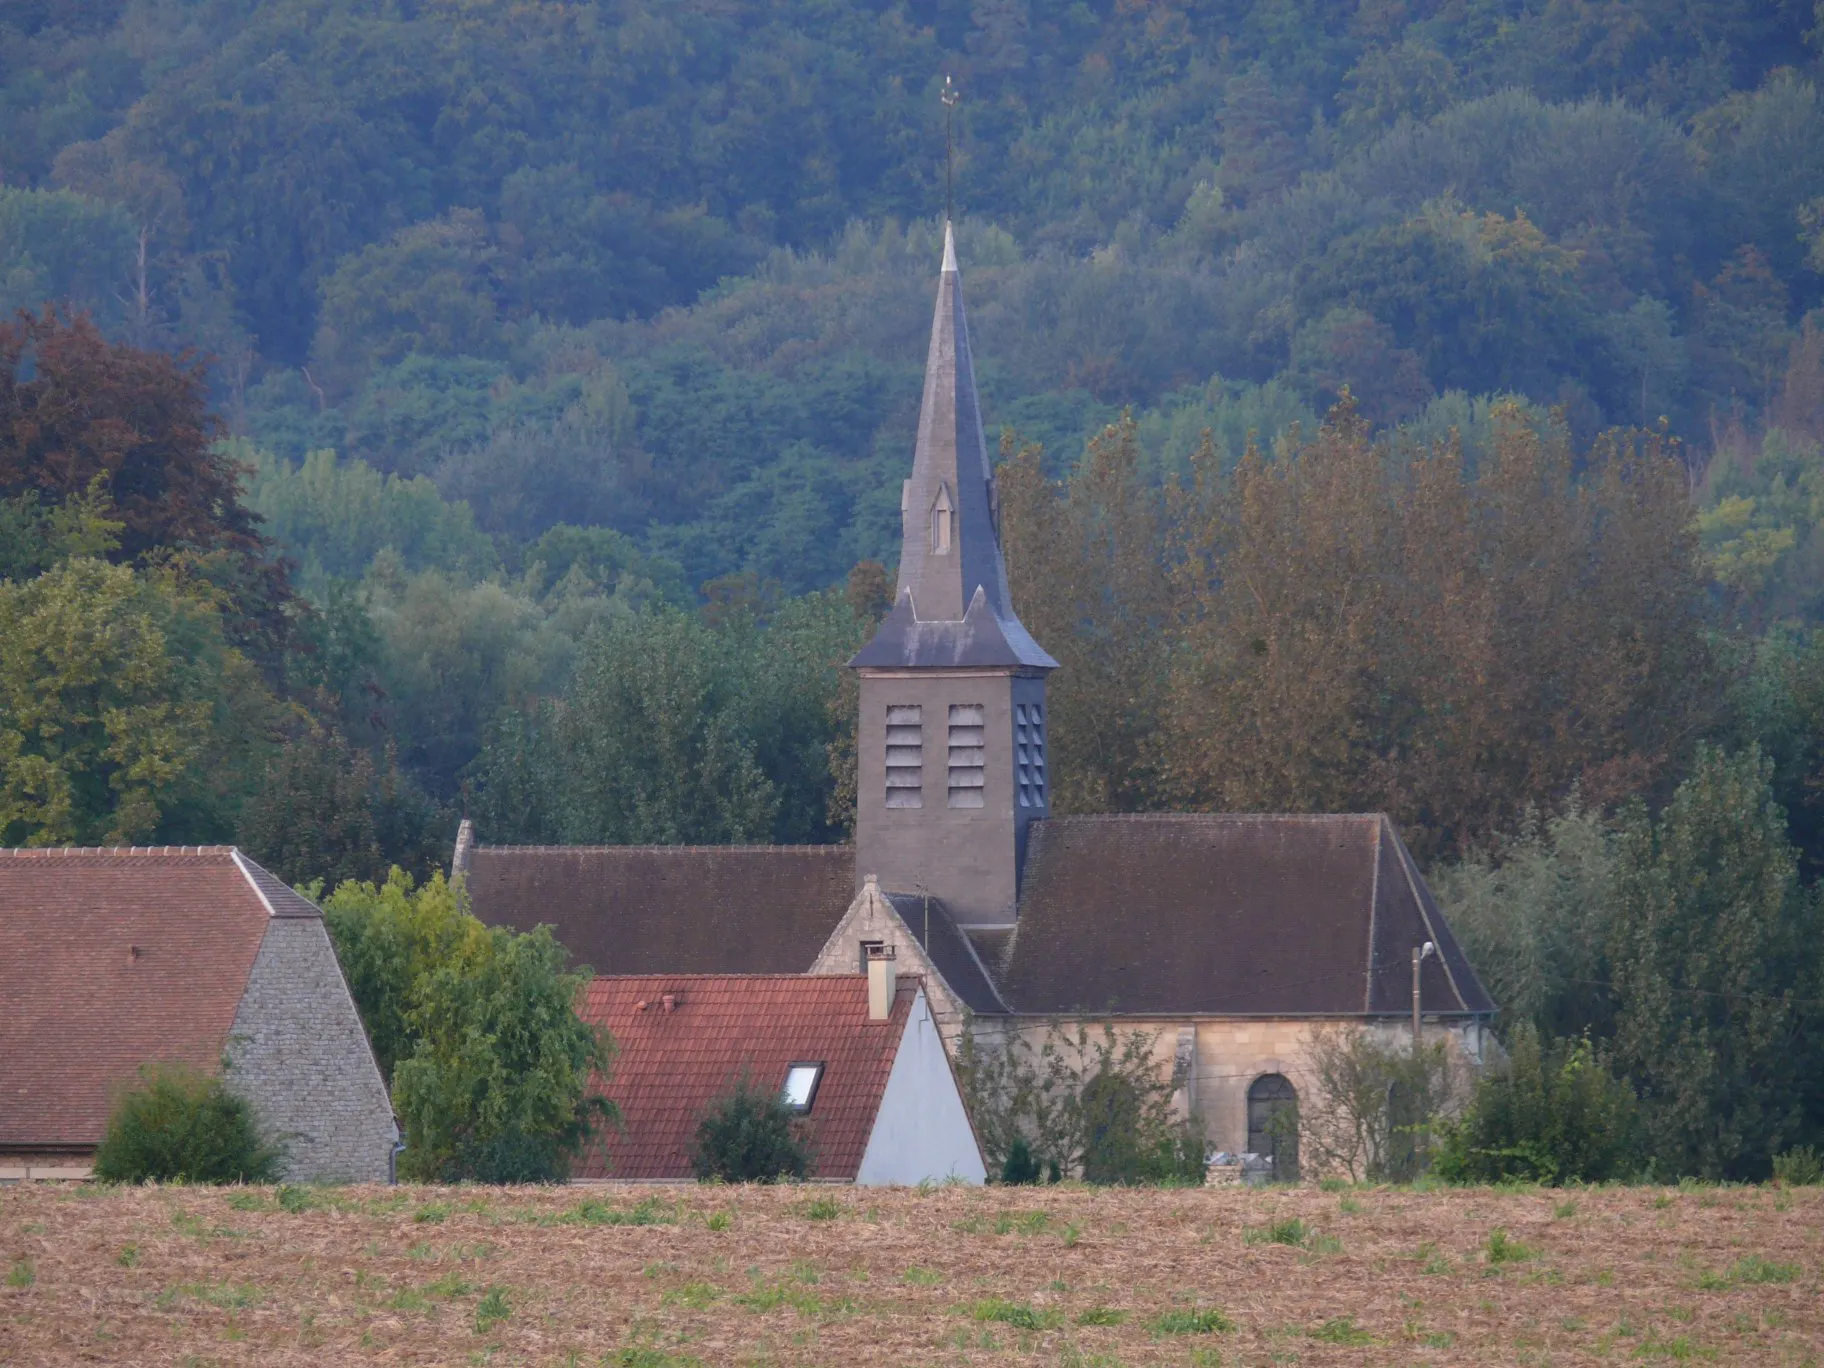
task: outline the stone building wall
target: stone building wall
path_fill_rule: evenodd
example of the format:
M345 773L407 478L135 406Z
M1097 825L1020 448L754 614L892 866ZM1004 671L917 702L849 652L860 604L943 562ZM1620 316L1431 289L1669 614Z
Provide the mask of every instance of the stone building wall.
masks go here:
M1188 1080L1175 1099L1178 1109L1201 1117L1209 1150L1240 1153L1247 1145L1247 1097L1250 1086L1263 1075L1280 1073L1294 1085L1301 1109L1318 1105L1317 1088L1307 1053L1313 1034L1341 1023L1325 1018L1114 1018L1111 1023L1122 1037L1135 1030L1153 1038L1153 1055L1163 1076L1181 1060L1188 1065ZM1480 1025L1425 1023L1426 1040L1446 1039L1463 1065L1480 1065L1487 1047ZM1362 1023L1388 1044L1401 1048L1411 1040L1407 1023L1391 1020ZM1043 1045L1052 1023L1034 1018L1016 1018L1017 1030L1036 1048ZM977 1018L978 1044L989 1045L1008 1031L1007 1019ZM1082 1018L1092 1040L1100 1040L1103 1018ZM1074 1036L1078 1018L1058 1023Z
M269 922L230 1035L226 1081L257 1107L263 1124L285 1144L287 1177L300 1180L387 1182L396 1132L389 1096L320 917L273 917Z

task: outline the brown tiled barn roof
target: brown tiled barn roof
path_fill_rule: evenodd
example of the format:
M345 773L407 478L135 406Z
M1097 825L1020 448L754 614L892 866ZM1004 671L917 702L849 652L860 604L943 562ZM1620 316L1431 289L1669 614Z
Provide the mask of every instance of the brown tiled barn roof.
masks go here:
M604 1093L622 1109L622 1127L599 1138L575 1169L574 1177L645 1180L693 1178L690 1156L698 1124L713 1101L731 1088L744 1071L756 1089L778 1090L792 1062L822 1062L825 1068L808 1119L818 1178L853 1179L860 1165L919 985L915 979L902 980L888 1021L868 1021L866 976L742 975L719 976L671 974L596 978L587 987L581 1016L611 1033L618 1050ZM673 997L673 1010L663 1009L666 994Z
M1353 1015L1409 1011L1411 949L1429 939L1441 949L1422 969L1422 1002L1427 1013L1485 1013L1493 1010L1389 820L1383 816L1175 815L1048 818L1032 825L1016 930L999 986L1014 1010L1023 1013L1097 1012L1182 1014Z
M218 1066L270 916L320 916L311 904L229 847L0 851L0 1147L87 1148L102 1138L115 1090L131 1082L139 1065L155 1061L181 1062L208 1071Z
M575 961L603 974L652 973L803 973L814 961L854 895L854 853L849 846L699 847L480 846L470 853L467 884L474 913L484 922L522 929L547 923Z

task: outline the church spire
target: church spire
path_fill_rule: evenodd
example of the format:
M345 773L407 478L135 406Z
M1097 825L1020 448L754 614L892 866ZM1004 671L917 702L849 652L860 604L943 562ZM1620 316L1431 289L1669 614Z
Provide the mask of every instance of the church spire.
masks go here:
M896 604L873 641L850 663L855 667L940 665L1023 666L1050 670L1057 663L1037 645L1014 615L999 538L998 501L983 431L952 229L946 221L944 245L912 471L902 490L902 543Z

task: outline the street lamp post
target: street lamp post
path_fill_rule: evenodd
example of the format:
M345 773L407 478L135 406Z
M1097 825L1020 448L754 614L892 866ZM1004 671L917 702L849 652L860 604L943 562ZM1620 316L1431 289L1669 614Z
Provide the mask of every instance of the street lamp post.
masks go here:
M1412 953L1412 973L1411 998L1413 1051L1416 1060L1421 1049L1421 986L1420 973L1423 960L1435 952L1437 946L1428 940L1420 947L1414 947Z

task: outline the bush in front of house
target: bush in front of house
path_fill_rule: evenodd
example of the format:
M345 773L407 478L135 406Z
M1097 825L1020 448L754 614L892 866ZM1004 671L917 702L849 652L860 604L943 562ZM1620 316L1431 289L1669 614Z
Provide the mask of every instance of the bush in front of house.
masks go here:
M1042 1166L1032 1152L1029 1144L1023 1136L1016 1136L1010 1143L1000 1171L1000 1182L1005 1185L1032 1185L1042 1181Z
M1443 1141L1434 1163L1434 1173L1448 1181L1476 1183L1520 1180L1551 1184L1603 1181L1633 1176L1642 1166L1637 1106L1630 1087L1615 1077L1587 1037L1545 1043L1531 1023L1523 1023L1513 1032L1507 1061L1483 1075L1463 1116L1441 1126Z
M283 1163L283 1150L263 1137L252 1103L230 1091L219 1078L177 1065L142 1066L139 1084L119 1098L92 1167L96 1179L112 1182L262 1183L277 1180Z
M723 1095L712 1103L698 1125L692 1158L693 1168L699 1180L720 1180L730 1182L768 1182L807 1177L811 1164L811 1151L796 1114L777 1092L756 1088L745 1074Z
M1165 1065L1159 1056L1160 1035L1140 1029L1122 1033L1105 1023L1098 1032L1085 1023L1052 1023L1041 1037L1022 1033L986 1043L966 1032L959 1051L957 1069L973 1122L993 1172L1008 1184L1054 1181L1067 1174L1105 1185L1201 1185L1205 1176L1205 1139L1195 1119L1178 1116L1174 1097L1185 1081L1182 1062Z

